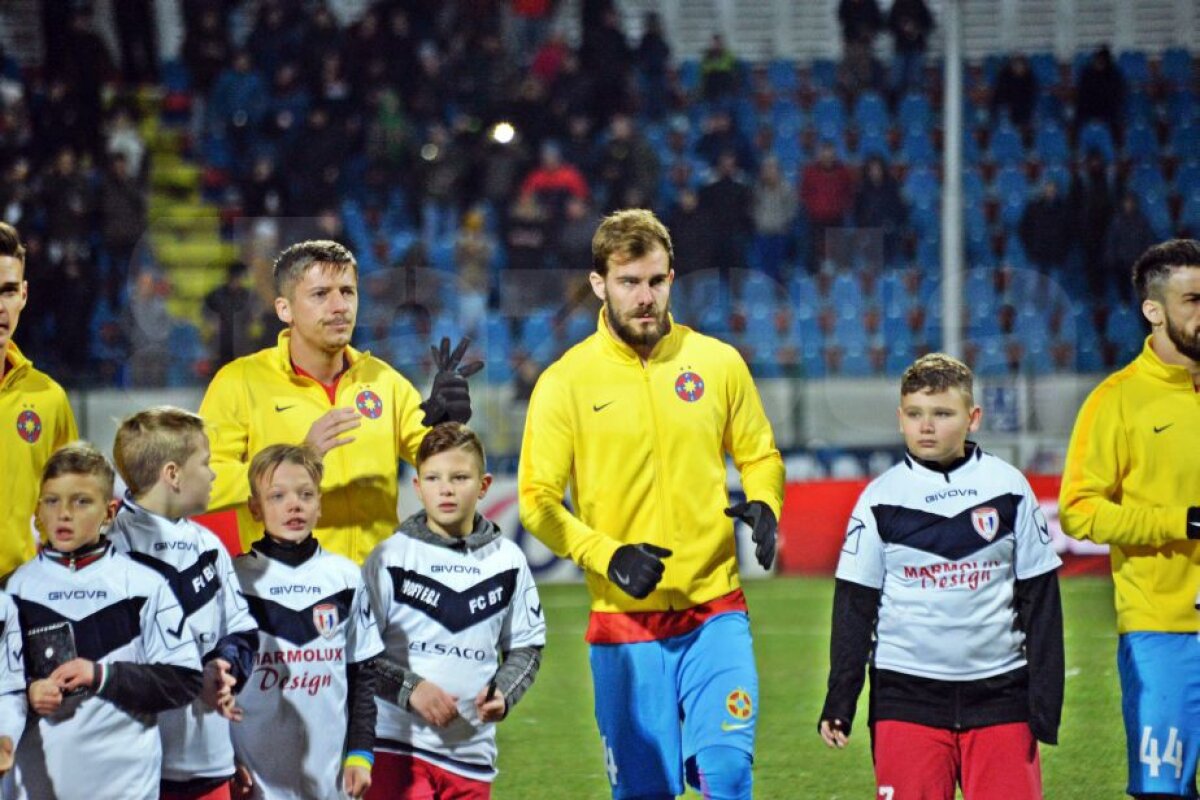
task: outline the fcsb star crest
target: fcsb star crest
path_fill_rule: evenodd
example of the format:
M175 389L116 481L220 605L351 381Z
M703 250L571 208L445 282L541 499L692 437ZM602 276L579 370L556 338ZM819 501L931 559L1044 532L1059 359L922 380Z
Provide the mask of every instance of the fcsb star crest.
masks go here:
M705 389L704 380L697 374L689 370L680 374L675 383L675 391L678 397L686 402L696 402L703 396Z
M18 435L24 440L30 444L36 443L39 439L42 432L42 422L38 414L30 408L23 411L17 416L16 427Z
M726 709L731 716L738 720L746 720L750 718L753 713L753 706L751 698L744 689L738 688L733 691L727 696L726 705Z
M383 404L379 396L372 391L368 390L362 390L356 397L355 404L358 411L364 416L370 419L375 419L381 417L383 410Z

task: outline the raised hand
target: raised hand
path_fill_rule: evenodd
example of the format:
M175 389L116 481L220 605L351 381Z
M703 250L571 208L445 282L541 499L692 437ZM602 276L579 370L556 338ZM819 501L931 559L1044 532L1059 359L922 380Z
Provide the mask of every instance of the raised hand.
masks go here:
M425 414L421 424L427 427L449 421L466 424L472 415L467 378L483 368L484 362L477 360L460 366L460 362L472 340L465 336L451 352L449 337L443 337L439 347L431 347L431 352L436 371L429 398L420 405Z

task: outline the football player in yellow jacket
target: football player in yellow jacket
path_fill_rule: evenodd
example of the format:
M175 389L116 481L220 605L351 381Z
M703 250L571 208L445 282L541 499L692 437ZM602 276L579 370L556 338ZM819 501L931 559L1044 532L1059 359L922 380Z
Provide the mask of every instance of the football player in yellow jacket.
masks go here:
M1154 246L1141 256L1133 268L1134 284L1152 330L1138 358L1106 379L1089 395L1078 415L1067 455L1059 501L1062 529L1073 537L1110 545L1119 638L1118 663L1122 689L1129 772L1128 793L1138 797L1196 797L1196 766L1200 751L1200 617L1196 605L1200 588L1200 241L1174 240Z
M411 463L429 426L447 420L466 422L471 413L466 377L481 368L481 362L457 366L469 341L465 339L451 355L446 339L434 354L438 369L429 400L423 403L415 388L386 362L350 347L358 306L358 278L356 261L348 249L332 241L306 241L285 249L274 263L277 315L289 327L281 333L276 346L238 359L223 367L212 380L199 410L208 425L212 451L211 465L216 475L209 511L236 508L242 546L260 537L261 529L247 510L247 472L252 456L270 444L307 444L323 457L322 518L314 533L326 549L361 563L377 544L392 534L397 526L398 468L400 459Z
M0 222L0 468L0 563L0 580L4 579L37 552L31 521L36 508L43 466L55 450L78 437L75 421L65 393L55 381L34 367L11 340L28 297L28 286L25 276L25 249L16 230L6 223Z
M604 219L593 240L592 289L603 302L597 332L569 351L541 375L530 401L519 467L520 516L523 524L555 553L582 566L593 603L588 631L597 717L614 798L682 795L685 781L713 798L749 798L758 694L756 672L745 601L740 588L732 516L750 524L758 561L766 568L773 560L785 469L747 365L732 347L674 322L669 313L673 252L668 230L647 210L626 210ZM740 472L747 501L727 509L726 454ZM573 512L562 505L568 486Z

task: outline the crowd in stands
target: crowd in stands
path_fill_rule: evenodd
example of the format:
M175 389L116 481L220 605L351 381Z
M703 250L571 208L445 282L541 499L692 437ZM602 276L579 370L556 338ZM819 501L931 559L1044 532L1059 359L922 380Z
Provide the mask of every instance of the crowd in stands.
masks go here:
M243 238L257 220L276 220L280 241L317 234L345 241L359 258L364 290L357 342L418 375L426 341L466 332L476 337L490 380L514 380L520 395L541 366L595 327L586 282L591 236L600 215L624 206L651 206L665 219L676 241L676 317L736 342L759 375L888 375L940 343L941 80L925 50L937 24L923 0L896 0L885 15L874 0L841 0L844 59L746 63L716 34L699 60L678 59L653 12L630 37L612 0L582 2L581 40L574 45L555 29L553 0L339 3L183 2L186 31L180 60L158 65L138 40L111 54L78 12L41 69L20 70L6 58L0 95L4 214L29 239L31 300L19 338L33 355L82 385L201 382L217 366L275 336L268 302L247 286L245 266L213 265L203 350L177 340L200 335L168 312L170 282L147 243L147 174L153 167L140 133L147 113L182 133L185 156L200 168L203 198L220 212L221 236ZM1143 332L1125 272L1148 242L1200 229L1200 117L1192 57L1186 50L1114 55L1102 47L1063 64L1047 53L995 56L967 65L963 175L968 359L981 374L1105 369L1136 352ZM884 32L894 40L889 68L880 61L876 40ZM129 101L137 85L154 87L157 105ZM183 351L192 361L173 371L169 362Z

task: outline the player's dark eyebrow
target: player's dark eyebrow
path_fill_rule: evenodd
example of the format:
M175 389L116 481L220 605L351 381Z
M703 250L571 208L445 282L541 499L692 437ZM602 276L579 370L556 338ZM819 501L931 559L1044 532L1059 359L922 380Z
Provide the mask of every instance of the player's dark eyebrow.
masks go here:
M7 292L19 290L21 282L17 281L11 281L0 284L0 292Z

